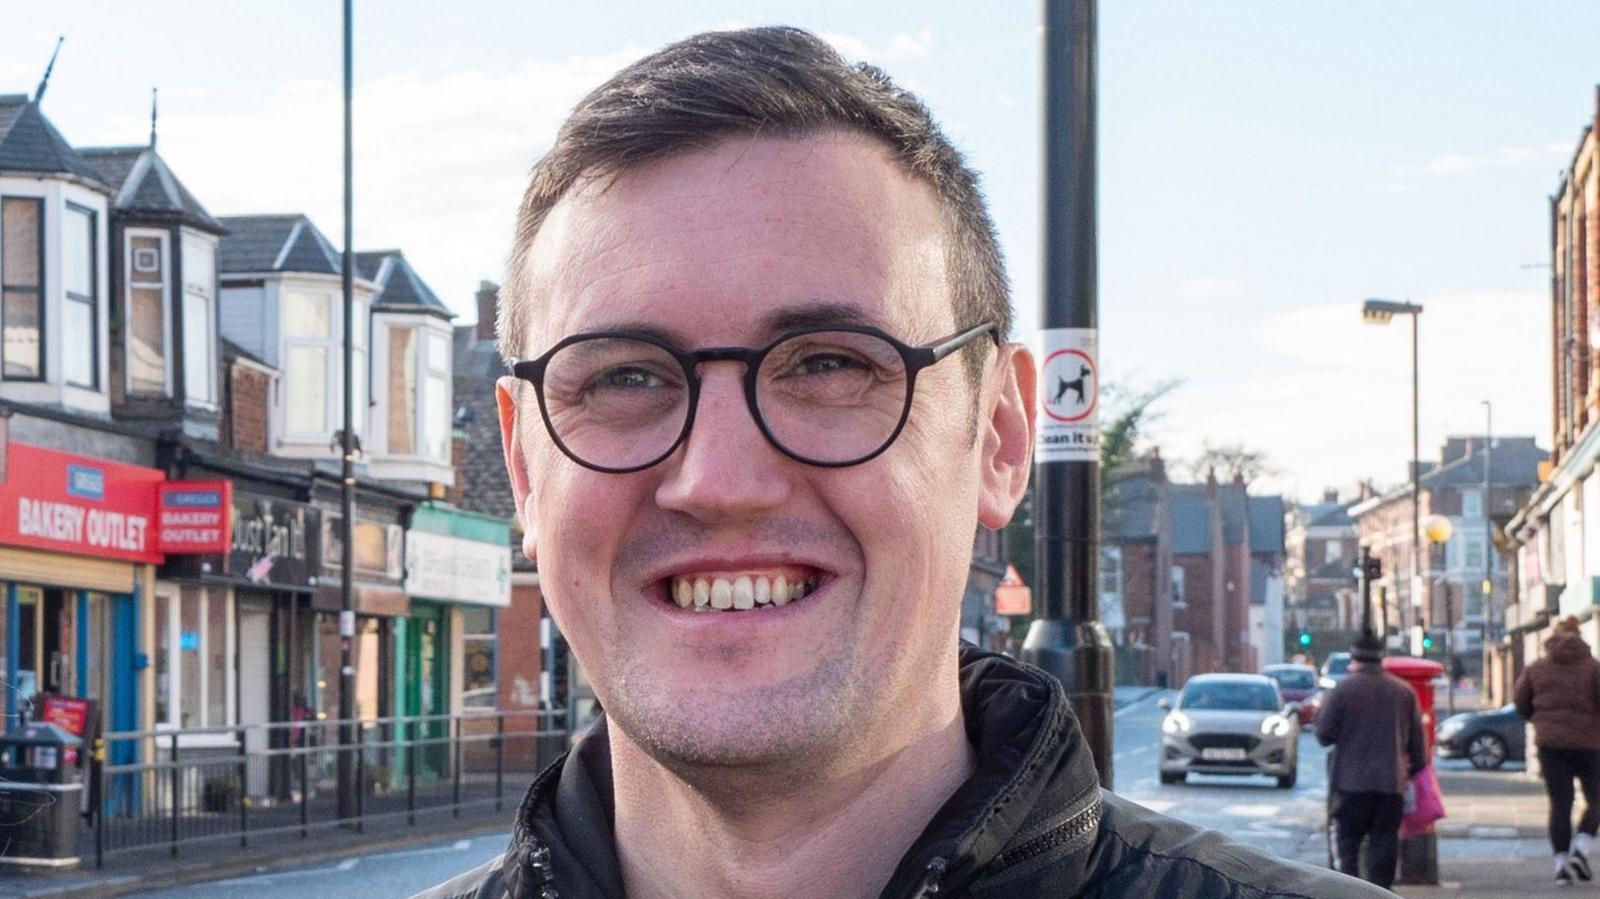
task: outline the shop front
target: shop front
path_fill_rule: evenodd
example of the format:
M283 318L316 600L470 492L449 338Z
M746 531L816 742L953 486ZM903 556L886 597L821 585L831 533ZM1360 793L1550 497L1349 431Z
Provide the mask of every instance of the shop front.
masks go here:
M316 615L311 656L317 669L311 703L319 717L336 717L339 701L342 638L351 640L355 716L364 719L384 718L395 715L392 644L396 621L410 614L410 604L403 587L403 529L398 521L398 509L358 506L352 529L352 585L349 610L344 607L341 588L342 516L327 512L323 514L321 576L311 602Z
M163 472L11 441L0 461L0 589L5 593L4 668L7 682L17 686L5 692L6 725L14 725L39 693L95 699L104 710L104 729L129 732L143 728L140 699L147 687L148 601L154 582L154 568L163 558L157 544L156 508Z
M418 726L427 738L444 738L448 719L443 716L494 708L498 688L497 613L511 604L511 562L507 522L432 502L417 506L406 534L405 587L412 608L408 618L396 621L394 648L398 714L423 717ZM448 771L448 759L441 753L428 752L419 759L419 771L434 777Z
M247 745L254 752L268 749L268 730L253 726L305 717L313 667L309 664L312 626L309 601L319 570L320 510L292 499L244 489L230 489L231 530L223 552L172 558L162 570L156 593L156 727L177 730L182 745L203 746L212 735L186 732L204 728L244 726ZM252 772L251 795L262 795L268 790L264 771ZM281 743L288 732L274 732Z

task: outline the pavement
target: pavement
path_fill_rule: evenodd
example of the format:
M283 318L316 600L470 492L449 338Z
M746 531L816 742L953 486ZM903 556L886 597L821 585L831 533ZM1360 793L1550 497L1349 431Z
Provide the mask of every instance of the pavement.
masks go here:
M385 897L409 895L487 859L503 849L509 811L454 818L445 813L411 828L396 825L359 834L339 830L322 832L311 840L254 841L247 851L230 844L187 851L176 860L161 852L117 857L106 869L41 875L0 874L0 897L137 895L162 899L266 895L293 897ZM1300 736L1300 780L1286 791L1266 777L1193 777L1185 784L1161 785L1157 773L1161 711L1156 702L1170 690L1118 687L1115 697L1114 787L1119 794L1163 814L1216 830L1275 855L1316 865L1327 865L1325 753L1308 731ZM1600 897L1600 882L1559 889L1554 884L1545 833L1546 804L1542 786L1516 762L1492 772L1475 771L1463 760L1439 760L1437 766L1448 815L1437 827L1441 884L1430 886L1398 886L1397 892L1408 899L1440 897ZM1469 692L1457 692L1457 709L1471 708L1477 699Z

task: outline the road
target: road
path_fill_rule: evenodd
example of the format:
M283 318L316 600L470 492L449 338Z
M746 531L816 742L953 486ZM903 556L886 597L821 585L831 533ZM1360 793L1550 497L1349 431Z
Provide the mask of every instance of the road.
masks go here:
M393 899L417 893L502 853L508 843L509 832L474 838L448 841L434 845L349 858L338 862L186 886L161 891L133 894L146 899L226 899L268 895L286 897L340 897L344 899Z
M1308 733L1301 737L1299 783L1293 790L1277 790L1274 780L1263 777L1237 778L1194 776L1188 784L1160 785L1157 773L1161 712L1155 702L1162 694L1151 694L1117 711L1115 738L1115 791L1153 810L1220 832L1281 857L1325 864L1326 852L1322 831L1325 782L1324 751ZM508 833L446 842L419 848L355 857L338 862L139 894L148 899L222 899L266 895L290 897L400 898L427 888L496 855L506 847Z
M1160 725L1164 712L1157 707L1156 700L1166 694L1154 694L1116 711L1114 745L1114 792L1154 811L1226 834L1232 838L1280 857L1326 865L1327 855L1323 828L1326 787L1325 751L1307 729L1300 738L1298 784L1290 790L1278 789L1273 778L1191 775L1187 784L1163 785L1159 783Z

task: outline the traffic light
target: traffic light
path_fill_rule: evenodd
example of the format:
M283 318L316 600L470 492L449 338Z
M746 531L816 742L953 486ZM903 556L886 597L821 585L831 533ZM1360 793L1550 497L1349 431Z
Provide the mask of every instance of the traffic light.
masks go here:
M1431 634L1425 633L1422 639L1422 646L1425 651L1431 651L1434 646L1434 640Z
M1366 580L1370 583L1374 582L1382 578L1382 563L1380 558L1375 556L1369 556L1364 560Z
M1298 639L1299 645L1302 647L1309 647L1312 643L1312 634L1308 631L1300 631Z

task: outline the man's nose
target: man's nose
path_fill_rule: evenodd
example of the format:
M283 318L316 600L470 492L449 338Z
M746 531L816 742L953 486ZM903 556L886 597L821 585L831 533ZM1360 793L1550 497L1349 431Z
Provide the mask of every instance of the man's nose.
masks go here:
M730 520L780 507L791 497L790 467L795 464L771 445L759 428L745 400L741 367L735 363L712 364L705 367L693 427L683 444L664 462L665 474L656 492L657 504L664 509L683 512L704 521Z

